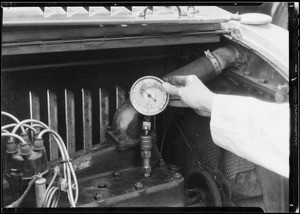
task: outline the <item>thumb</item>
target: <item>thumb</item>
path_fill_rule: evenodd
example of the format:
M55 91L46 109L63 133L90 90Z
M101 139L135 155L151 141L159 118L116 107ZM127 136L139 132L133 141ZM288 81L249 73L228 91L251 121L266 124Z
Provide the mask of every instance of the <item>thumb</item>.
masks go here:
M168 93L171 95L180 96L179 93L179 88L175 86L170 84L171 83L165 82L163 82L162 85L163 89Z

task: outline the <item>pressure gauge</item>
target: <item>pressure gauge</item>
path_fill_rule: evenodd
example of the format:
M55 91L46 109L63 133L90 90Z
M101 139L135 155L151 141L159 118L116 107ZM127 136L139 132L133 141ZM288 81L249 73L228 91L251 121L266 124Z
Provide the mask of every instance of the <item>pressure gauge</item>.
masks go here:
M130 92L130 100L134 108L140 113L147 116L152 116L158 114L164 110L168 104L169 100L169 94L165 92L163 88L162 87L162 80L156 77L152 76L144 76L136 81L132 86Z

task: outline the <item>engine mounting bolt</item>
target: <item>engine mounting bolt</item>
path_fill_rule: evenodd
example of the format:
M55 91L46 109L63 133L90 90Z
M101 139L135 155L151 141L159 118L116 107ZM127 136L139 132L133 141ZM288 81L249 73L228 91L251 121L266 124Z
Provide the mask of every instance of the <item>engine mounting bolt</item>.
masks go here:
M251 71L245 71L244 74L246 76L251 76Z
M264 79L262 78L257 81L260 83L265 83L263 84L267 83L267 79Z
M174 178L180 178L181 176L181 174L177 172L175 173L174 174Z
M143 188L143 184L139 182L137 182L134 187L136 191L137 190L142 190Z
M119 178L121 175L121 173L117 171L116 171L112 173L113 178Z
M159 161L158 166L161 167L165 166L166 163L162 157L160 160L159 158Z
M104 196L100 193L96 193L94 196L94 197L95 200L99 200Z

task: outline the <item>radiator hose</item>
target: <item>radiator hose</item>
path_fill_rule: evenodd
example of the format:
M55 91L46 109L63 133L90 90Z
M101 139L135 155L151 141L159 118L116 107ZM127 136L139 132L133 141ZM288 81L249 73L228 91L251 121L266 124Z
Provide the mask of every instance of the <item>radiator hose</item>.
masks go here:
M205 56L200 57L194 61L170 73L162 78L173 76L178 76L195 75L203 82L207 82L213 79L225 69L232 66L238 66L247 62L246 51L240 47L231 45L227 45L229 46L221 47L211 52L208 50L204 52Z
M205 56L200 57L194 61L170 73L163 77L163 79L167 77L174 76L180 76L195 75L204 83L209 81L213 79L218 75L225 69L229 67L233 66L237 67L247 62L246 50L237 46L230 45L223 47L221 47L211 52L208 50L204 52ZM180 99L179 97L170 97L169 106L180 107L187 107Z

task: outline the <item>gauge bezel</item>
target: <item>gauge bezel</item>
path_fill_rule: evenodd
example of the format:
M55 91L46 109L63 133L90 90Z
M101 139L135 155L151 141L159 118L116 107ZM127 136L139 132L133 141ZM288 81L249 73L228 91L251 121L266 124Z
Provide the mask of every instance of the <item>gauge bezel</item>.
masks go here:
M139 109L135 104L133 101L132 94L132 92L136 85L141 81L145 79L153 79L161 83L163 83L163 79L162 81L160 78L153 76L144 76L135 81L131 87L130 92L130 101L135 110L139 112L140 114L148 116L152 116L156 115L160 113L168 106L169 100L169 95L166 91L167 99L166 97L166 101L163 107L158 111L154 113L145 113L139 110Z

